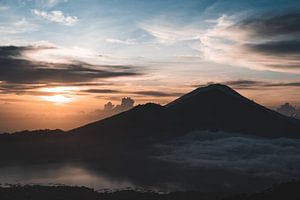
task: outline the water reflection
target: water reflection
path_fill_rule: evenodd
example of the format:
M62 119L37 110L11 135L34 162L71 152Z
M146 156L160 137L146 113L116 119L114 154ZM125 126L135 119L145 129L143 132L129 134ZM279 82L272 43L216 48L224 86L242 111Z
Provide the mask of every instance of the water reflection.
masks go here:
M82 164L78 163L70 163L66 164L50 164L23 166L18 165L12 166L0 167L0 183L5 184L24 184L57 185L64 184L62 185L83 186L93 188L97 190L104 189L116 189L128 187L135 187L131 183L125 180L117 180L92 171Z

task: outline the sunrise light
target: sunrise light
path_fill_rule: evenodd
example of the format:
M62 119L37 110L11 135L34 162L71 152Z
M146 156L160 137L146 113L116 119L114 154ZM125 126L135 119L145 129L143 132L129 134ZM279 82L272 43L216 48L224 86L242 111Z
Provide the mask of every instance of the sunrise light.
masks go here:
M64 95L54 95L52 96L42 96L41 98L46 101L56 104L64 104L72 102L73 99L70 97L68 97Z

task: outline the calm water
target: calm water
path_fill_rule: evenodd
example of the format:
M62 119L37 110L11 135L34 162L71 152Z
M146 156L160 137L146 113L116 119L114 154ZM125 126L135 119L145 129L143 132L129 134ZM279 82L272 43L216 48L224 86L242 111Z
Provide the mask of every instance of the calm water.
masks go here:
M77 164L45 165L17 166L0 167L0 184L37 184L46 185L59 184L70 185L85 186L96 189L116 189L134 186L126 180L116 180L92 171L80 164L76 163Z

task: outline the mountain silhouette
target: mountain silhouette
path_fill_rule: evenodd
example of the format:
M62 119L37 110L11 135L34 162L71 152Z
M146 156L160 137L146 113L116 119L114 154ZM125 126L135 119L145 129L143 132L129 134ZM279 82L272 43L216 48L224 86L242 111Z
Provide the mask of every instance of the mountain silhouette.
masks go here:
M265 137L300 137L300 125L299 121L282 115L274 111L260 105L244 97L230 87L220 84L214 84L208 86L199 88L175 100L164 106L156 104L150 103L143 105L139 105L128 111L124 112L103 120L97 121L75 129L71 130L70 133L88 136L98 136L104 139L128 140L145 139L166 138L175 136L185 134L191 131L200 130L222 131L247 134Z

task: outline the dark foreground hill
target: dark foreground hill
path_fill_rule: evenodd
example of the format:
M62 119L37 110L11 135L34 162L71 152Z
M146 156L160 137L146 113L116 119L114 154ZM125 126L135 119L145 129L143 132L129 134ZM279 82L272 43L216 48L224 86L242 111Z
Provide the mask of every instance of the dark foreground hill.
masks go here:
M233 195L229 197L220 193L206 193L193 191L179 192L173 192L166 194L160 194L150 191L146 192L142 192L131 190L124 190L112 192L98 192L92 189L84 187L56 186L22 186L0 187L0 200L22 200L26 199L35 200L80 200L84 199L91 200L200 200L198 199L205 200L284 200L282 199L296 200L300 199L300 181L294 181L275 185L269 189L251 194L245 194Z

